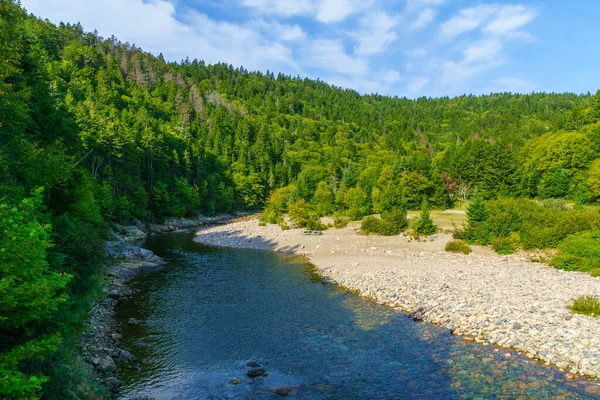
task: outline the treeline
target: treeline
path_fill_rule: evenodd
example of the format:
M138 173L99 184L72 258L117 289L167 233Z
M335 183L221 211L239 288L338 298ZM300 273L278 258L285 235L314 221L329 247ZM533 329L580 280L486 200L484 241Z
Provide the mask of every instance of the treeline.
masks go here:
M80 25L55 25L29 15L13 0L0 0L0 396L11 398L92 398L102 390L91 386L73 354L85 315L99 288L103 258L102 244L108 223L141 219L151 221L244 209L263 209L271 193L284 199L283 209L301 200L308 206L295 208L302 219L335 212L354 218L380 211L396 229L403 220L401 209L420 207L424 203L441 208L477 189L487 199L499 197L566 197L585 204L600 200L600 96L567 94L501 94L413 100L355 93L314 80L250 71L224 64L208 65L199 60L174 63L117 40L85 32Z

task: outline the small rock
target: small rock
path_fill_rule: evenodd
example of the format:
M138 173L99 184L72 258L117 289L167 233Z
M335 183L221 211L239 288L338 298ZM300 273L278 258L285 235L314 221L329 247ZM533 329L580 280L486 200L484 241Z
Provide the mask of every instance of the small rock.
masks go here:
M600 394L600 386L590 384L585 387L584 391L589 394Z
M229 384L234 385L238 385L242 383L243 382L239 379L236 378L232 379L229 383Z
M119 349L119 358L123 359L124 360L129 361L131 362L136 360L136 358L133 354L128 351L124 349Z
M122 385L122 383L118 378L112 377L110 377L105 380L105 384L108 389L111 390L118 387Z
M115 340L121 340L123 336L121 336L123 335L118 333L114 333L112 334L111 335L112 339Z
M512 328L512 329L517 330L521 329L522 327L522 325L520 323L516 322L514 322Z
M574 317L571 315L567 315L563 318L567 321L569 321Z
M128 321L128 324L131 325L137 325L140 321L134 318L130 318Z
M469 341L475 341L475 337L471 335L465 335L463 338L464 340Z
M292 390L291 388L268 388L267 391L273 393L277 394L281 396L285 396L289 394Z
M578 376L576 374L570 373L566 373L565 376L568 381L574 381L578 379Z
M417 312L412 315L413 322L414 321L422 321L423 319L422 313L421 312Z
M251 378L255 378L264 375L266 372L266 370L262 368L254 368L247 371L246 375Z
M109 374L114 372L117 368L115 363L113 359L110 357L106 357L102 358L97 358L92 361L93 363L99 371L105 374Z
M261 367L261 365L255 362L249 362L245 365L252 368L257 368Z

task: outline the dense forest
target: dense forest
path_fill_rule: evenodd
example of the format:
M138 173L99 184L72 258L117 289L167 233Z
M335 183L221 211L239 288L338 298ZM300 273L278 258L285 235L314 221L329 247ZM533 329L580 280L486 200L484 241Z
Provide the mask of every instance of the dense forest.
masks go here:
M108 224L136 220L151 221L263 208L274 191L269 207L276 208L278 192L305 205L318 215L337 213L355 219L399 206L417 210L424 201L440 209L475 192L484 199L515 198L566 198L583 205L600 201L600 94L510 94L412 99L361 94L322 82L279 74L255 72L225 64L207 65L201 60L169 62L113 37L103 38L76 25L54 25L28 14L15 0L0 0L0 398L93 398L100 390L89 383L74 351L87 311L100 288L103 246Z

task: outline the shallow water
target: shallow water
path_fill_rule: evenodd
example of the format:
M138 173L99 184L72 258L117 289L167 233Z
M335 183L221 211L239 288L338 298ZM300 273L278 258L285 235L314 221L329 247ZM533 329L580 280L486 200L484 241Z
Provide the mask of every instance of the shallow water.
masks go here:
M121 364L123 382L122 395L126 397L150 396L159 399L271 399L280 397L265 389L283 387L293 388L288 399L550 399L589 398L584 391L587 382L567 382L558 371L538 364L517 353L465 341L434 325L413 322L407 316L330 284L322 284L305 258L259 251L213 248L193 242L193 234L182 233L151 237L145 246L166 259L169 265L163 270L145 273L138 276L132 286L140 291L118 307L118 317L123 323L124 345L140 360L137 371ZM268 372L268 376L251 379L246 376L246 362L258 362ZM131 317L141 320L139 325L129 326L126 321ZM242 381L239 385L228 384L234 377Z

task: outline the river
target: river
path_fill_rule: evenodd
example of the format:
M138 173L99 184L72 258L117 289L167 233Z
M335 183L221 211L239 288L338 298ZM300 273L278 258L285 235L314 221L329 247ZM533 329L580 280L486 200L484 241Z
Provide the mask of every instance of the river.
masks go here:
M137 293L118 307L117 316L123 325L123 343L138 359L137 368L121 365L122 384L121 393L124 398L151 397L157 399L269 399L280 398L266 389L290 388L289 399L550 399L571 399L586 398L582 382L569 382L555 369L540 365L515 352L465 341L444 329L428 324L414 322L406 315L333 285L322 283L306 259L296 256L258 251L208 247L194 242L192 232L150 237L144 245L169 262L166 269L139 274L131 285ZM256 362L267 371L267 375L252 379L246 376L248 362ZM131 327L126 321L132 317L142 322ZM235 379L241 382L236 385L229 383Z

